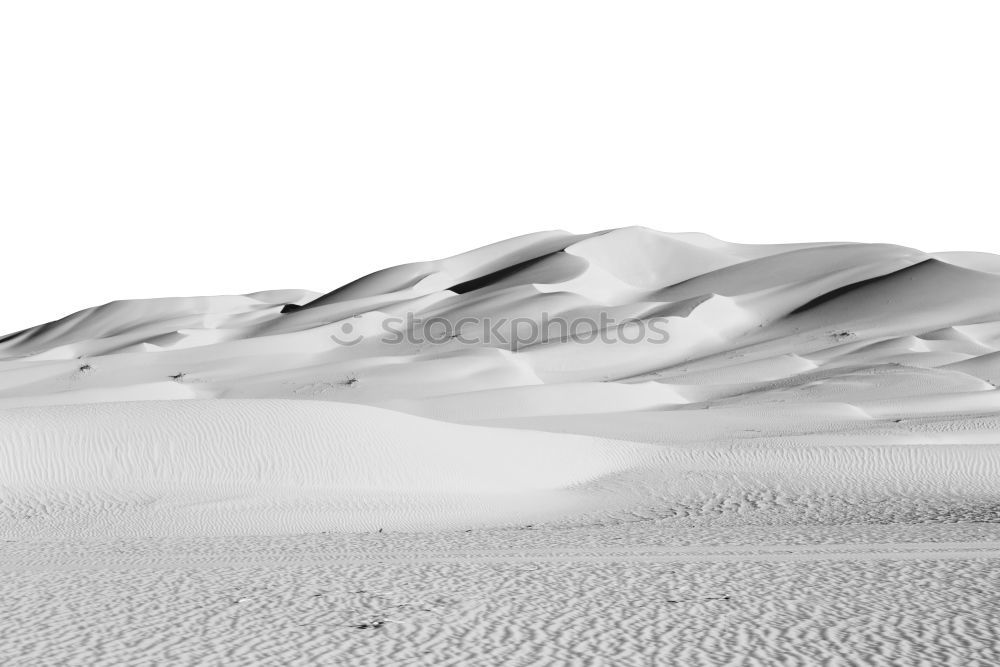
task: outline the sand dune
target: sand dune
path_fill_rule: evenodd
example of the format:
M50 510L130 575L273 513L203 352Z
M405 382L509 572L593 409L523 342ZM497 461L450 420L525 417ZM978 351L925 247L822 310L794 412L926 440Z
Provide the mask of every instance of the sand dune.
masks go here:
M366 406L325 402L264 400L143 401L35 408L17 408L0 411L0 462L4 470L3 517L12 531L25 535L80 533L96 535L122 534L275 533L306 530L367 530L378 527L395 529L543 520L602 508L603 498L582 493L577 488L656 456L656 448L586 436L515 432L497 428L449 424ZM34 521L17 522L27 512Z
M547 491L579 489L589 478L648 468L646 459L631 461L635 440L663 446L724 440L747 429L776 435L754 441L772 448L829 437L844 443L843 428L872 448L896 442L880 429L883 421L947 417L957 431L1000 408L995 383L1000 345L1000 278L990 257L957 252L933 256L900 246L833 243L758 246L731 244L700 234L668 234L641 228L627 228L581 236L551 231L515 238L450 258L385 269L323 295L293 289L239 296L115 302L7 336L0 343L0 434L9 456L8 482L28 488L31 476L13 478L14 470L66 470L67 451L26 444L54 414L64 426L42 438L49 447L78 448L104 437L139 456L130 493L151 482L138 473L168 457L161 441L184 442L209 458L191 466L218 481L240 479L230 457L240 450L273 473L265 482L275 488L302 486L332 492L371 472L389 489L404 483L391 466L418 476L421 458L445 475L420 481L420 494L455 492L448 484L465 478L468 493L498 491L517 497L519 467L499 465L527 442L538 467L567 444L548 441L552 432L583 434L570 469L556 453L532 472L553 475ZM476 450L469 467L448 468L455 454L429 449L431 441ZM368 444L353 441L350 424L368 419L382 425ZM78 464L80 485L112 453L103 448ZM142 432L135 441L94 429L93 420ZM382 410L364 418L345 404L366 404ZM482 466L508 472L492 481L481 476ZM328 471L307 484L301 475L314 468ZM590 476L576 477L569 470L589 465ZM188 478L178 477L160 482L183 486ZM496 505L496 522L511 519ZM70 482L48 479L50 490Z
M667 379L674 383L689 373L695 385L774 381L817 369L889 366L972 369L976 359L1000 350L1000 313L995 300L1000 278L980 255L944 254L937 257L892 245L824 244L755 247L729 244L703 236L629 228L580 237L556 232L514 239L449 259L386 269L322 296L290 290L244 296L115 302L5 337L0 344L0 406L159 398L222 397L317 399L374 404L532 385ZM664 332L655 340L619 345L631 325L633 332ZM550 324L540 335L518 338L519 331ZM190 385L189 391L177 391L169 383ZM588 334L606 339L587 343Z
M122 574L92 574L53 584L72 597L67 607L30 600L22 577L0 580L18 615L3 628L17 637L27 619L49 614L81 630L91 644L0 643L0 655L12 664L227 660L383 664L389 655L407 655L407 664L731 664L750 654L752 664L863 664L876 653L888 664L994 664L1000 647L974 583L995 575L1000 502L1000 259L979 253L928 254L899 246L832 243L756 246L727 243L704 235L627 228L587 235L547 232L512 239L450 258L389 268L324 294L289 289L248 295L124 301L98 306L0 339L0 532L8 540L0 568L53 581L121 561ZM185 591L230 590L246 612L215 610L237 634L209 634L201 645L161 628L176 650L108 634L125 621L88 601L106 599L109 587L126 586L144 607L169 599L162 623L202 624L205 607L186 603ZM969 605L928 594L941 575L961 583ZM417 599L406 588L423 577L423 585L453 591ZM332 627L341 649L327 651L315 624ZM510 585L528 587L509 607L498 606ZM345 589L348 578L380 582L377 598L359 584ZM634 646L615 642L632 632L658 635ZM613 601L613 613L603 616L587 591ZM810 608L804 599L817 590L834 601ZM298 629L275 636L261 629L271 622ZM849 627L861 604L870 629ZM535 575L496 575L528 564ZM275 574L283 566L298 568L295 581ZM271 582L250 592L242 578ZM164 572L191 569L171 584ZM445 618L467 634L448 634Z

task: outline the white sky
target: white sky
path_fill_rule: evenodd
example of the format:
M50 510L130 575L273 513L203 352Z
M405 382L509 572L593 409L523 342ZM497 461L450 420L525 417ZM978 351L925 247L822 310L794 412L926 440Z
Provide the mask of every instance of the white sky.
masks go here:
M888 241L930 250L1000 250L1000 4L993 2L566 2L201 2L8 2L0 5L0 331L11 331L117 298L246 292L292 286L324 291L383 266L444 256L532 230L559 228L581 232L636 223L669 231L701 231L741 243L820 240Z

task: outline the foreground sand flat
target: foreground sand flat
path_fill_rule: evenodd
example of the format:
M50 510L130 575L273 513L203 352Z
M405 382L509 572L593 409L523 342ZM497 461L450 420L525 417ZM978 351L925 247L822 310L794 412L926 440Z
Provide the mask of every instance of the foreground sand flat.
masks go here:
M131 664L527 665L774 664L884 665L993 665L1000 661L1000 641L995 626L1000 607L1000 526L993 524L898 526L765 527L708 531L651 523L605 528L418 533L15 543L0 548L0 589L6 610L0 622L0 661L10 665L69 664L106 665Z

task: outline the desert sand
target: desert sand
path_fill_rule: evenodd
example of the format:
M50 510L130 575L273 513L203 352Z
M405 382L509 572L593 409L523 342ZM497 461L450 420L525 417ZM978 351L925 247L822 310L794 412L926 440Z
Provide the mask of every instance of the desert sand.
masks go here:
M324 294L301 290L113 302L0 338L0 585L6 609L0 620L0 663L14 665L96 664L757 665L1000 665L1000 257L973 252L930 254L901 246L843 243L739 245L697 234L625 228L585 235L546 232L515 238L450 258L389 268Z

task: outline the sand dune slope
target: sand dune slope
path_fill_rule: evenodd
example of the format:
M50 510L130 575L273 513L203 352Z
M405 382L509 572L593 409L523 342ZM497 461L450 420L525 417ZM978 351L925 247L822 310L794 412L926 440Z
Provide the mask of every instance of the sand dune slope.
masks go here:
M1000 665L995 596L1000 549L1000 260L977 253L936 254L884 244L740 245L703 236L628 228L581 236L551 231L509 240L446 259L388 268L324 294L289 289L248 295L114 302L0 338L0 596L0 662L6 665L287 664L384 665Z
M599 516L713 515L707 507L739 507L731 514L783 521L835 494L869 500L920 488L942 509L956 490L969 493L975 516L989 516L996 470L991 445L999 442L1000 273L988 255L957 253L929 255L900 246L832 243L757 246L726 243L703 235L626 228L586 235L546 232L504 241L454 257L386 269L322 295L295 289L236 296L114 302L0 339L0 438L8 528L19 531L102 530L198 533L502 524ZM920 473L931 462L942 472L937 480Z
M429 414L443 414L429 399L467 393L547 384L663 381L690 404L780 381L823 372L821 383L861 368L947 368L979 378L1000 346L1000 277L988 255L961 253L930 255L900 246L833 243L760 246L730 244L698 234L668 234L641 228L626 228L583 236L551 231L513 239L451 258L385 269L324 295L288 290L241 296L114 302L0 339L0 407L134 400L226 397L307 399L376 404L419 399ZM554 408L555 413L573 413L573 400ZM634 409L623 391L621 409ZM679 390L678 385L698 385L698 391ZM579 412L589 411L593 403L583 400ZM877 388L887 400L894 390Z
M324 402L265 400L150 401L0 410L0 465L4 471L0 525L10 534L99 534L276 533L300 530L368 530L380 527L393 529L543 520L599 508L602 500L574 488L656 457L652 447L585 436L538 433L444 423L365 406Z
M696 411L596 414L567 421L563 416L505 417L462 426L373 407L328 402L257 399L237 400L145 401L6 409L0 412L0 459L4 481L0 496L0 532L11 538L270 534L326 531L454 529L545 524L572 526L640 521L681 520L688 525L828 524L930 521L994 521L1000 518L1000 450L994 446L999 418L937 417L899 427L829 403L780 420L776 410L753 413L741 407ZM820 426L822 433L803 432Z

